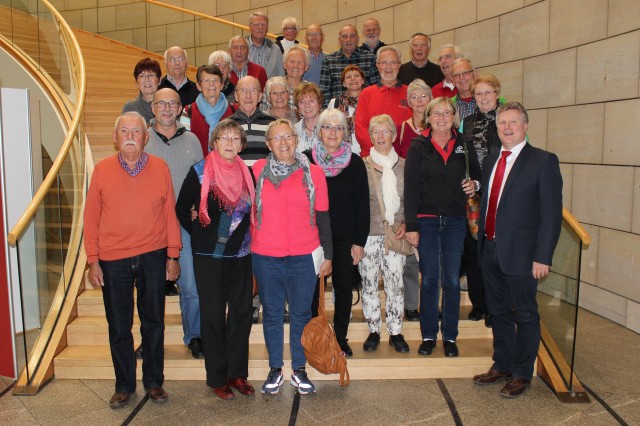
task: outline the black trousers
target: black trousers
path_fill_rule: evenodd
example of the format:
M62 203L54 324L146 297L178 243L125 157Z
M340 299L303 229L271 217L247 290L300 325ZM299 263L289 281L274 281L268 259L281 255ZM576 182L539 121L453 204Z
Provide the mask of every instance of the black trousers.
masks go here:
M479 267L478 250L478 243L471 235L468 229L467 230L464 242L464 247L462 261L462 268L465 272L467 277L468 292L473 308L486 314L487 309L485 297L485 293L484 282L482 272Z
M249 339L252 323L252 290L253 286L251 256L220 259L194 254L194 268L196 284L201 310L200 318L202 343L205 356L206 382L209 387L220 387L226 384L228 378L248 377Z
M533 278L532 273L525 275L507 275L502 272L497 255L495 243L485 239L480 262L483 272L488 310L492 317L493 347L493 368L502 371L511 372L513 376L531 380L533 373L533 369L540 343L540 319L536 300L537 290L537 280Z

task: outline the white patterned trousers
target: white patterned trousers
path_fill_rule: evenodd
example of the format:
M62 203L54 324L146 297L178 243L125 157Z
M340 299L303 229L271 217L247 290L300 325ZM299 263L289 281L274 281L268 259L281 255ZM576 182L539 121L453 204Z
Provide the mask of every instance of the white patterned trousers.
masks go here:
M384 255L384 236L368 236L364 251L364 256L358 265L359 271L362 278L362 299L363 313L367 322L370 333L381 333L381 305L378 291L379 271L382 270L386 302L385 306L387 330L390 335L396 335L401 333L404 308L404 286L402 277L406 260L405 256L392 251Z

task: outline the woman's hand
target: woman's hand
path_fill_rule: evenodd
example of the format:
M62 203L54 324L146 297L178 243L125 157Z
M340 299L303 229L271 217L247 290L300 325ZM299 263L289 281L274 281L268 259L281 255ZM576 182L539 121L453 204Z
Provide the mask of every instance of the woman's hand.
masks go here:
M351 250L351 254L353 261L353 265L356 265L361 261L364 256L364 248L360 246L353 244Z
M395 232L396 239L400 240L404 238L406 233L406 225L403 223L402 223Z
M468 197L472 197L475 193L475 186L473 181L469 179L464 179L462 182L462 188L465 193Z
M321 277L325 277L331 274L332 270L332 261L330 260L324 260L320 267L318 275Z
M405 237L406 239L412 246L417 247L419 242L419 233L417 232L406 232Z

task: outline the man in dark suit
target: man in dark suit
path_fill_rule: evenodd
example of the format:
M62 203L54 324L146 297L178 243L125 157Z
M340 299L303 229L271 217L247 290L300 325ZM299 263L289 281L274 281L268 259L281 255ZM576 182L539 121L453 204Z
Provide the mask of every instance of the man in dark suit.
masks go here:
M562 180L557 156L532 146L527 141L528 115L526 110L518 101L499 106L496 121L502 149L485 159L482 186L486 188L482 202L478 237L480 266L483 274L488 310L492 317L494 343L493 365L487 373L475 376L472 380L479 385L487 385L508 380L499 393L504 397L513 398L523 393L531 383L533 368L540 342L540 320L536 303L537 281L548 275L553 253L560 234L562 219Z

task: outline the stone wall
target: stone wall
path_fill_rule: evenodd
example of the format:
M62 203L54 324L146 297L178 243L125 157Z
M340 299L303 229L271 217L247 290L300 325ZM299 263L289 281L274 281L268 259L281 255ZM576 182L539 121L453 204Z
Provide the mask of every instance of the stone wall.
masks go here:
M586 227L594 242L584 250L580 304L584 307L640 333L640 150L639 146L640 124L639 72L640 66L640 2L633 0L293 0L174 0L170 3L247 25L250 11L261 10L270 15L272 32L279 32L282 19L290 15L296 16L302 29L313 23L322 24L325 34L325 50L332 51L337 47L337 31L344 23L355 23L359 29L366 17L375 16L382 24L382 40L397 46L408 59L408 39L416 31L432 34L433 60L444 43L458 43L481 71L497 74L503 86L503 94L507 99L522 101L530 110L531 119L529 135L533 144L557 153L562 163L565 205ZM242 31L135 1L119 0L53 0L71 25L160 53L168 46L178 44L188 48L191 64L203 64L212 50L226 49L228 38ZM298 38L304 41L304 29Z

